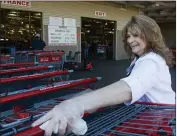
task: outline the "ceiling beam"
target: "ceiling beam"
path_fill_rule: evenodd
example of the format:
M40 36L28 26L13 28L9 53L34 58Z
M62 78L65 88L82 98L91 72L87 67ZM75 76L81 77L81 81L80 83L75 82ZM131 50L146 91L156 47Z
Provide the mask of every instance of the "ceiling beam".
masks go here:
M120 4L127 4L127 2L125 1L114 1Z
M152 13L151 13L146 14L150 17L160 17L158 16L162 17L171 16L176 16L176 13L168 13L164 14Z
M114 1L120 4L126 5L128 7L134 7L141 8L145 8L145 6L140 4L142 2L138 1Z
M174 3L173 5L166 7L162 6L150 7L149 6L146 8L141 10L144 12L153 11L159 10L163 10L165 7L165 9L170 8L176 8L176 5Z
M144 2L140 1L117 1L115 2L121 5L121 7L126 8L134 7L139 9L139 11L140 11L148 16L152 18L158 22L176 22L176 1L157 1L152 0L148 1L142 1Z
M144 5L136 4L132 6L139 8L143 8L142 9L146 7Z
M170 22L176 22L176 20L155 20L155 22L167 22L165 23Z
M157 18L154 20L159 21L175 21L177 20L173 18L169 19L171 18Z
M170 2L166 3L168 2L156 1L149 1L152 3L155 5L155 4L160 6L169 7L174 5L174 2Z

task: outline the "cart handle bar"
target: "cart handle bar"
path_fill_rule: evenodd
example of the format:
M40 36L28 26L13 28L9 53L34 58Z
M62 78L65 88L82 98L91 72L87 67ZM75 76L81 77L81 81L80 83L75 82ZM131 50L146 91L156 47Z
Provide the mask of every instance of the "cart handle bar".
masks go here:
M164 106L176 106L176 104L168 104L160 103L146 102L136 102L133 104L138 104L147 105L151 105Z
M28 75L20 76L8 78L3 78L0 80L0 84L5 83L10 83L18 81L23 81L30 80L39 79L46 78L54 76L63 75L68 74L74 71L72 70L66 70L62 71L56 71L43 73Z
M23 72L34 71L43 70L47 70L51 68L53 68L53 66L39 66L35 67L30 67L24 68L26 67L22 68L14 69L4 70L0 71L0 75L5 74L10 74Z
M97 81L101 79L100 77L93 77L95 78L90 78L77 81L69 83L64 84L62 85L58 85L51 87L44 88L38 89L28 92L20 93L21 94L12 95L0 98L0 104L3 104L11 102L22 99L24 99L35 96L44 94L53 92L60 91L60 90L69 88L81 85L92 83Z

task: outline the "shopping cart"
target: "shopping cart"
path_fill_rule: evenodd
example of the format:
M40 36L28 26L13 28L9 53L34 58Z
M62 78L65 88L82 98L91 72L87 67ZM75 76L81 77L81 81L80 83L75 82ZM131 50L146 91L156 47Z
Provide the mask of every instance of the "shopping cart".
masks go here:
M40 103L35 103L31 108L25 109L23 105L21 106L15 106L13 109L13 111L5 111L1 112L0 125L0 135L3 136L11 136L14 134L15 134L20 131L30 128L32 121L33 121L42 116L49 110L62 101L71 97L77 94L78 96L78 92L83 91L83 88L80 89L82 90L76 89L78 90L73 89L73 87L88 84L93 83L97 81L102 78L89 78L87 79L81 79L73 81L60 83L55 83L55 86L50 87L46 87L42 89L38 90L35 90L27 92L23 92L23 93L10 96L5 96L7 97L0 98L0 105L9 103L17 101L21 99L22 100L26 100L26 98L37 96L40 96L41 94L48 93L52 94L50 93L57 91L61 91L64 89L68 89L67 92L68 91L66 96L66 94L61 97L56 98L45 101L39 102ZM73 92L68 95L69 94L68 92ZM66 90L64 91L65 93L66 91Z
M133 104L129 106L124 106L120 108L121 107L112 109L114 110L108 110L110 111L102 115L90 120L87 120L88 126L88 132L84 135L87 136L175 136L176 130L175 131L176 126L175 119L175 105L163 105L161 104L151 105L151 103L140 103L138 104ZM39 128L39 126L32 128L30 128L29 123L29 124L28 124L29 129L26 130L22 132L17 133L15 136L43 136L44 132L44 131ZM67 136L75 136L74 134L70 134ZM22 127L25 127L24 128L28 125L26 125Z
M81 85L84 85L93 83L101 79L100 77L97 77L93 78L89 78L70 81L63 82L62 84L60 83L54 83L50 85L45 86L41 88L36 87L29 90L24 91L19 93L15 93L15 95L11 95L7 94L6 96L0 97L0 104L8 103L9 102L19 99L23 99L28 98L34 96L45 94L58 91L62 89L65 89Z
M86 136L137 136L175 136L175 130L176 122L175 124L174 120L172 125L172 121L176 118L175 114L176 110L175 105L162 104L144 103L138 103L129 106L125 106L118 110L111 112L108 114L100 118L93 120L92 121L88 123L89 130L86 134Z
M41 65L52 65L55 67L53 68L57 70L61 70L63 69L64 61L65 58L63 52L56 51L58 52L43 52L36 54L36 57L35 62L37 62Z
M0 73L0 77L8 77L17 76L30 74L41 73L49 71L53 71L53 66L35 66L33 67L24 67L13 69L1 70Z
M21 62L17 63L12 63L4 64L0 64L0 68L1 70L6 69L19 68L24 67L35 66L39 63L35 62Z
M1 67L6 69L8 68L21 67L25 67L26 65L30 66L29 65L47 66L51 65L53 66L55 70L63 70L64 60L65 62L65 56L63 52L59 51L53 52L55 51L18 51L17 53L16 51L15 61L13 61L14 63L3 64L0 65Z
M35 61L35 57L37 56L34 56L38 53L48 52L49 51L37 50L28 50L24 51L17 51L16 54L15 58L15 62L31 62Z
M10 92L17 90L25 89L29 88L28 89L32 87L36 87L45 84L49 84L53 82L59 81L63 81L62 77L60 76L63 75L69 74L74 71L72 70L67 70L63 71L56 71L40 73L27 75L19 76L15 76L8 78L1 78L0 83L0 87L1 91L0 93L4 93L4 91L7 95Z
M28 55L29 51L17 51L16 54L15 59L16 57L15 62L31 62L29 59L29 53Z
M14 63L14 59L15 61L14 57L13 57L9 55L0 55L0 64L3 64Z

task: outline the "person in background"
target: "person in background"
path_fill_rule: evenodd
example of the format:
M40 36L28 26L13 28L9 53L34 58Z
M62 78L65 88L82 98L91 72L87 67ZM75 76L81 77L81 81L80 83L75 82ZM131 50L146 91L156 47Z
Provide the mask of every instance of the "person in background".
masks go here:
M32 50L43 50L46 45L44 41L42 39L41 41L40 34L36 34L35 38L37 39L32 40L31 43Z
M16 48L14 44L10 47L10 55L13 57L15 57L16 53Z
M95 59L97 55L97 41L95 40L93 40L92 45L92 52L93 54L92 59Z
M53 132L58 133L63 136L70 126L73 128L73 120L81 119L84 112L88 112L98 108L113 105L124 103L128 105L132 104L137 101L142 102L162 103L167 104L175 104L175 93L171 87L171 77L169 72L169 68L172 63L172 57L163 40L160 28L154 20L146 16L142 15L136 15L138 16L133 16L123 29L124 47L129 56L133 57L133 60L130 66L127 70L127 77L123 78L116 82L105 87L99 89L95 91L78 96L62 102L56 106L45 115L33 123L32 126L39 125L49 121L45 129L45 136L51 136Z
M84 50L84 58L87 59L89 58L89 53L90 47L90 43L86 41L85 43Z

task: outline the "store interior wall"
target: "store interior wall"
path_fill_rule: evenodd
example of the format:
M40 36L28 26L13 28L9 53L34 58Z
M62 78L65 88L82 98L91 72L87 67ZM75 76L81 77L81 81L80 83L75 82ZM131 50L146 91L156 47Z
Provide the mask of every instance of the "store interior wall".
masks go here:
M65 51L66 54L69 54L69 51L72 51L72 55L74 56L74 53L77 51L81 50L81 45L80 47L81 42L80 31L81 33L81 28L79 27L77 27L77 45L70 45L68 46L60 44L58 45L54 45L46 46L45 49L46 50L52 51L61 50ZM46 41L44 42L48 43L48 27L47 29L48 25L45 25L43 31L44 29L44 39L46 39ZM82 60L81 59L80 56L78 56L78 61Z
M159 23L159 25L161 29L162 34L164 38L165 44L166 42L167 47L172 48L176 48L176 23Z
M14 9L26 10L31 11L37 11L42 12L43 16L43 27L44 29L44 25L48 25L49 21L49 16L56 16L66 18L72 18L76 19L76 26L79 28L81 24L81 16L89 17L94 18L98 18L102 19L113 20L118 21L117 26L117 30L121 30L127 21L132 15L136 15L138 12L138 10L134 9L128 9L125 11L121 10L121 6L119 5L115 5L113 6L108 3L110 2L99 4L98 4L87 2L80 2L82 1L76 2L53 2L55 1L42 2L36 1L38 2L32 2L31 7L26 7L11 5L2 5L3 8ZM81 45L82 44L78 43L78 46L73 47L69 46L62 47L61 45L60 49L66 48L65 49L65 51L68 52L69 50L78 51L79 51ZM99 17L95 16L95 11L102 11L107 13L106 17ZM121 55L124 50L123 51L119 50L120 54L117 54L116 60L120 60L120 59L125 57ZM43 30L43 40L46 41L46 34ZM92 9L89 8L92 7Z

